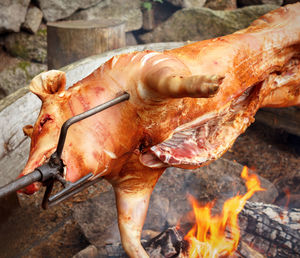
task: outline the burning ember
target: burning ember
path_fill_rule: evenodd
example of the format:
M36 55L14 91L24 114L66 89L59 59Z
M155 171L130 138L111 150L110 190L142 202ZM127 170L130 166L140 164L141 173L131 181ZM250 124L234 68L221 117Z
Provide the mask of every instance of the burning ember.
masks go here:
M214 202L209 203L202 207L192 196L188 196L192 205L196 222L192 229L188 232L185 238L189 243L189 257L196 257L211 258L230 255L235 251L238 245L240 237L240 231L238 223L238 215L242 210L247 201L255 192L265 190L260 187L260 183L258 179L255 175L248 175L248 167L244 167L241 176L246 182L247 193L243 195L238 195L228 200L224 203L223 209L221 215L212 215L211 210L214 205Z

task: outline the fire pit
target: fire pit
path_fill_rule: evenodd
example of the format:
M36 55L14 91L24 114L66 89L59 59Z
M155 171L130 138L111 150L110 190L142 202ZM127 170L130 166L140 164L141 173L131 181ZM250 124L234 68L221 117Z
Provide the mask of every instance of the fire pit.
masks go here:
M221 211L223 203L229 198L246 192L244 181L239 177L243 167L239 164L225 159L220 159L209 166L192 171L173 168L168 169L158 182L152 195L149 210L142 235L144 247L152 257L188 257L187 252L189 244L184 238L187 232L191 229L194 222L193 216L190 216L191 206L187 200L187 192L203 203L216 200L212 213L216 214ZM265 191L256 192L250 200L240 214L238 219L241 230L241 239L233 257L264 257L268 253L269 257L285 257L289 256L296 257L299 253L299 247L300 234L299 221L300 209L293 209L288 212L283 208L271 204L278 196L278 192L272 183L258 176ZM113 191L112 189L86 202L79 203L73 207L73 217L79 224L84 234L92 245L97 247L99 257L126 257L121 245L117 227L116 214Z

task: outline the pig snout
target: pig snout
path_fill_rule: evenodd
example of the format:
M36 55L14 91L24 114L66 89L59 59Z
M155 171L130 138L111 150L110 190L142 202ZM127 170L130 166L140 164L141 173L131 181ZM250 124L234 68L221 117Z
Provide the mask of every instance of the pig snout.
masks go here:
M26 195L31 195L38 191L40 189L41 185L42 184L38 182L34 182L36 183L33 183L24 188L17 191L19 193L28 194ZM19 176L19 178L25 175L21 173Z

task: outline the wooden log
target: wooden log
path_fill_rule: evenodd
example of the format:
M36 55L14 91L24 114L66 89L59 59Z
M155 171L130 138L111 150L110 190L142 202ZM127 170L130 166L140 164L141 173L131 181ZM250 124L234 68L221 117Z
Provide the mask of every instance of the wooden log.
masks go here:
M290 107L288 108L277 108L279 109L271 108L264 108L258 111L255 117L256 121L258 121L267 125L274 128L282 129L287 132L295 135L300 136L300 108L298 107Z
M300 257L300 209L292 209L286 210L280 207L268 204L247 202L247 203L242 211L239 215L239 221L241 229L243 242L244 241L256 250L260 251L260 253L267 254L268 257L284 258L285 257Z
M124 22L117 20L90 20L86 21L82 20L74 20L70 21L66 21L47 23L47 37L48 69L57 69L80 59L105 52L111 50L126 46L125 26Z
M155 26L154 13L153 9L147 9L143 8L142 10L143 18L143 29L147 31L153 30Z
M243 210L239 215L239 222L241 233L241 239L233 257L242 257L246 258L259 257L274 257L278 258L291 257L300 257L300 209L294 209L286 210L275 205L266 204L254 202L247 202ZM188 246L184 240L184 236L193 225L189 223L184 225L179 229L175 227L171 227L161 233L152 239L143 244L145 248L151 257L187 257L186 254Z

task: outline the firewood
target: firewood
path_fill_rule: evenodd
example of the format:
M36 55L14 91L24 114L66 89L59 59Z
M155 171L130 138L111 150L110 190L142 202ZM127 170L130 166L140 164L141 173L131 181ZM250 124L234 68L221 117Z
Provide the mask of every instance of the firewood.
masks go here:
M57 69L80 59L93 55L99 54L109 50L120 48L126 46L125 30L125 26L124 22L113 20L92 20L88 21L79 20L75 21L52 22L47 24L47 37L48 69Z
M247 202L243 210L239 215L239 221L241 233L241 239L237 249L232 257L254 258L267 257L300 257L300 209L291 209L287 211L283 208L273 205L254 202ZM144 246L151 257L185 257L188 249L188 244L184 240L184 236L187 231L187 227L191 227L191 223L180 229L175 227L169 228L154 238L145 243Z
M243 241L247 243L262 254L266 254L270 257L300 257L300 209L294 209L286 210L280 207L273 205L253 202L247 202L247 203L242 211L239 215L239 220L242 234L240 234Z
M241 240L239 244L238 250L236 252L237 255L235 256L239 256L245 258L247 257L252 258L263 258L267 256L265 256L257 251L258 250L253 249L252 247L242 240Z

